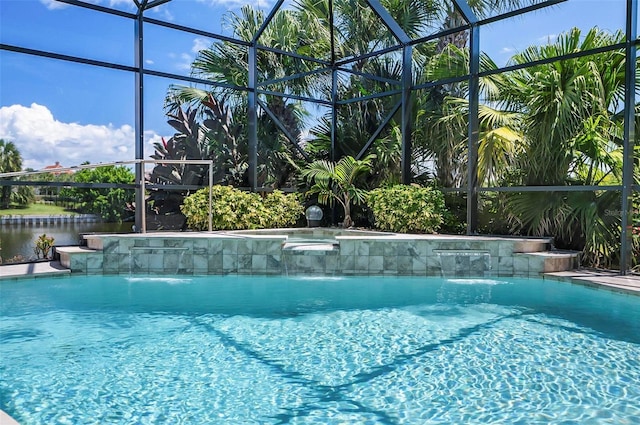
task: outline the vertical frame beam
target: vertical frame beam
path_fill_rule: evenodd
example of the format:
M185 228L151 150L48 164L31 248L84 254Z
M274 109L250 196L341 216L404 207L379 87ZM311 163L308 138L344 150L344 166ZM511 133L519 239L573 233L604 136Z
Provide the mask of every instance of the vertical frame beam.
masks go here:
M330 57L330 62L331 66L335 66L337 58L336 59L335 42L335 36L334 27L335 23L334 16L333 0L328 0L328 11L329 15L328 18L330 38L330 50L331 48Z
M257 89L258 82L257 81L257 53L258 51L257 46L258 40L275 16L284 2L284 0L278 0L271 10L269 14L255 34L249 47L248 74L248 86L249 90L248 95L248 142L249 184L251 191L256 191L258 187L258 182L257 178L258 172L258 163L257 146L258 142Z
M331 116L331 136L330 159L332 161L337 161L337 143L338 121L337 111L338 105L338 72L335 66L332 72L332 82L331 101L332 105Z
M257 132L257 93L256 89L257 83L257 48L253 42L248 51L248 106L248 147L249 153L248 157L249 167L249 185L252 191L256 191L258 185L257 180L257 141L258 137Z
M134 51L135 56L134 60L136 71L135 78L135 158L137 161L134 168L135 172L135 179L137 188L135 192L135 229L144 233L146 230L145 219L146 209L144 183L144 163L140 160L144 160L144 59L143 14L147 1L145 0L139 6L138 11L134 25Z
M625 85L624 129L623 150L623 168L621 214L621 236L620 273L623 275L627 274L631 266L632 244L632 217L633 211L632 194L634 171L635 117L636 60L637 54L635 42L637 35L637 24L638 0L627 0L626 14L626 42Z
M335 38L335 24L334 15L333 0L328 0L328 9L329 17L328 15L330 37L331 57L330 56L332 71L331 104L331 135L330 158L331 161L337 161L337 154L336 150L338 123L337 111L338 105L338 70L336 65Z
M470 33L470 73L469 80L468 141L468 169L467 206L467 235L477 234L478 230L478 163L479 121L479 82L480 60L479 25L472 23Z
M411 118L412 110L412 62L413 50L411 46L404 46L403 51L402 93L402 122L401 127L402 135L401 158L401 180L403 184L410 184L412 177L411 169L412 149L412 122Z

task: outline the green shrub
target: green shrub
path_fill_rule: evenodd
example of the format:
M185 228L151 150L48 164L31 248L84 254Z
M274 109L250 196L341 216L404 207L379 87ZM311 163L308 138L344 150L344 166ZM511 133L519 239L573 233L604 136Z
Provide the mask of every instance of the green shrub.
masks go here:
M277 190L266 196L264 201L258 194L246 192L227 186L216 185L212 187L212 230L238 230L277 227L284 227L294 224L302 213L303 208L298 199L297 195L285 195ZM208 215L209 191L206 187L185 198L181 210L186 217L188 228L196 230L208 230Z
M266 210L266 221L263 226L266 228L279 228L288 227L294 225L304 212L304 207L301 202L298 194L291 194L287 195L277 190L268 194L263 201L263 205Z
M370 191L367 197L367 203L373 213L376 227L382 230L397 232L403 232L432 233L437 231L443 222L443 214L445 210L445 206L443 193L436 189L423 187L416 185L398 185L387 188L380 188Z

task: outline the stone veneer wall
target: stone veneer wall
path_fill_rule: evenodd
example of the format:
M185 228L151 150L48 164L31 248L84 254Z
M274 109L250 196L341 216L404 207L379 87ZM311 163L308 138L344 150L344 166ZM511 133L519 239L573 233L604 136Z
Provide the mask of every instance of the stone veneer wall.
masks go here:
M543 272L567 270L577 266L575 256L543 256L551 241L543 239L523 239L430 235L352 236L336 236L340 247L324 250L282 250L287 236L253 235L244 237L219 234L180 233L171 235L161 234L102 236L97 235L88 240L88 247L101 250L72 256L69 265L73 273L104 274L191 274L196 275L241 274L273 275L286 274L441 276L441 263L446 265L446 273L456 277L479 276L536 276Z

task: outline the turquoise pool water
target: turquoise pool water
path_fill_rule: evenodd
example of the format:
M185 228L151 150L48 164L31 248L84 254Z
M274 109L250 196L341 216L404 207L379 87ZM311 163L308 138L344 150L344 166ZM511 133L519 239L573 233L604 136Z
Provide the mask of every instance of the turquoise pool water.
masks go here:
M628 296L558 282L537 280L455 280L412 278L291 279L279 277L213 277L137 278L93 276L46 280L0 282L0 407L23 424L560 424L638 424L640 406L640 297Z

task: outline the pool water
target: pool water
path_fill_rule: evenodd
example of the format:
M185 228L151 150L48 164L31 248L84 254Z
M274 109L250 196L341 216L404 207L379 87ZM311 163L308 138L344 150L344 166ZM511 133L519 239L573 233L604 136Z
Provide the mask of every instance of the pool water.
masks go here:
M521 279L497 280L449 280L433 278L368 278L312 279L273 277L187 277L163 278L95 276L0 282L0 407L22 424L482 424L638 424L640 406L640 298L551 281Z

